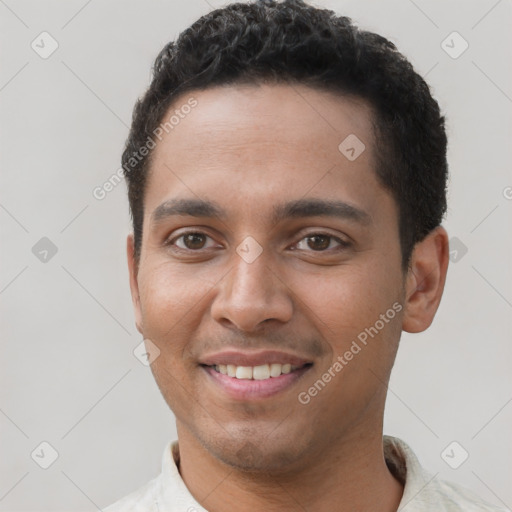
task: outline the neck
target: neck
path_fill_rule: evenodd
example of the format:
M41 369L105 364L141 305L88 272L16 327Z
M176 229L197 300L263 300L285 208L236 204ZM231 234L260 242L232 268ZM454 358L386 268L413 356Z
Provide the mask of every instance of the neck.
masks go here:
M202 506L211 512L218 512L237 509L247 511L289 512L303 509L324 512L335 510L339 512L368 511L396 512L403 492L402 486L389 471L384 458L382 442L382 428L372 435L361 436L361 431L348 436L315 457L309 457L306 463L302 463L300 469L295 468L289 471L276 473L260 472L244 472L223 463L209 453L186 428L178 422L178 432L180 455L180 473L190 492Z

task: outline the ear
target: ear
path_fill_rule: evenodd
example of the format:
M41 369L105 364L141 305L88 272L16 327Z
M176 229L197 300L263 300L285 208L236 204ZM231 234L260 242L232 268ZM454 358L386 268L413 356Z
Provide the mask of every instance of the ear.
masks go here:
M135 316L137 330L143 335L142 324L142 314L141 309L139 289L137 277L138 273L138 267L135 260L134 241L133 232L127 236L127 257L129 270L130 286L131 293Z
M405 288L405 309L402 328L407 332L414 333L425 331L431 324L441 300L444 289L449 259L449 249L448 234L442 226L438 226L421 241L414 246L410 264L407 274Z

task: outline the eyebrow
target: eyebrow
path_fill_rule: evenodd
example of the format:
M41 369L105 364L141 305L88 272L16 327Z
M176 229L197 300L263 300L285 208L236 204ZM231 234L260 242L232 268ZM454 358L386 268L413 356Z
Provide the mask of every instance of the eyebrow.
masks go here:
M277 223L285 219L292 218L298 218L318 216L323 216L339 218L356 222L365 225L371 224L372 218L366 211L340 200L330 200L314 199L300 199L278 205L274 207L273 223Z
M309 198L296 200L274 206L272 221L274 225L283 220L291 218L300 218L318 216L334 217L354 221L363 225L371 225L372 219L368 213L361 209L345 202L337 200L326 200ZM153 224L157 224L172 216L187 216L226 219L228 215L216 202L199 199L170 199L161 204L152 212L151 219Z
M226 218L226 214L215 202L198 199L172 199L166 201L158 206L152 213L151 218L153 223L157 224L163 221L169 217L178 215L185 216L203 217L212 218L217 218L221 219Z

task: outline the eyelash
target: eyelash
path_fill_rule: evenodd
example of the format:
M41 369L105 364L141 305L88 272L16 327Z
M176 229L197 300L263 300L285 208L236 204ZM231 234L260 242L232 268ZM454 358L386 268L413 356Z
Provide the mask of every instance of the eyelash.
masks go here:
M329 233L323 232L311 232L300 239L295 245L305 240L314 236L325 236L335 241L340 245L336 248L317 251L311 249L307 252L318 253L329 253L333 251L338 251L346 249L350 247L351 243ZM211 239L213 238L203 232L195 230L191 230L182 233L178 236L168 240L163 244L166 246L171 246L175 250L179 252L195 253L199 253L204 250L204 248L196 250L174 246L175 242L190 234L202 235Z

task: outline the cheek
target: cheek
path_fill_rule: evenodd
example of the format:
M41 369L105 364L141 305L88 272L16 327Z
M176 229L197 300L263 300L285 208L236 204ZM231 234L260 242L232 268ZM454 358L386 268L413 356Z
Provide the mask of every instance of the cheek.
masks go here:
M392 283L392 278L381 272L374 272L370 266L358 267L346 265L329 272L324 272L314 275L309 275L307 279L296 276L292 288L299 299L298 304L304 304L306 315L312 318L319 326L325 326L324 332L328 338L341 331L356 332L367 326L369 322L374 323L393 303L396 298L394 291L396 285Z
M326 404L331 404L329 413L332 417L333 435L338 435L334 426L345 423L355 416L364 404L368 404L383 391L382 382L392 367L400 331L400 314L392 307L400 297L395 292L397 285L394 277L365 264L364 269L351 266L341 267L330 275L308 276L307 285L302 278L297 280L293 288L305 305L304 313L313 322L332 352L311 377L302 384L301 391L312 399L306 408L312 416L326 414ZM327 383L325 387L318 382L323 379ZM388 312L384 321L380 318Z
M293 288L305 304L304 313L313 323L325 342L330 348L331 353L318 370L319 374L329 371L338 357L342 357L343 370L338 371L324 398L330 396L335 400L338 393L346 394L345 402L353 404L351 396L361 397L361 393L369 398L380 384L375 374L385 376L392 364L400 335L400 316L393 306L400 299L396 278L391 272L383 272L378 266L366 265L360 268L346 265L327 275L308 276L307 285L303 279L297 279ZM388 313L383 321L381 315Z
M183 336L183 331L191 318L198 314L202 307L209 288L207 284L200 282L188 273L186 275L167 264L163 264L146 270L140 274L140 289L142 316L145 337L153 340L162 350L183 351L183 344L187 342L189 336Z
M208 288L206 284L200 282L189 274L185 275L167 262L153 267L148 266L139 275L142 316L144 337L151 340L161 352L151 365L151 371L169 407L178 415L185 416L188 405L193 398L194 391L190 384L184 385L188 381L195 364L188 356L188 348L197 320L202 313Z

